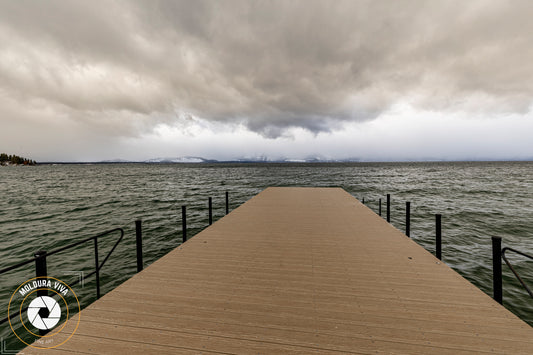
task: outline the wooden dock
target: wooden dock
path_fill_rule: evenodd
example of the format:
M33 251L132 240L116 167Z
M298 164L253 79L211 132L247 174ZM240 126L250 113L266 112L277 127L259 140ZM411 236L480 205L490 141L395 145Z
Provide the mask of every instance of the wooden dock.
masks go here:
M533 329L340 188L268 188L82 311L79 327L70 340L54 350L24 349L24 353L163 354L319 354L352 353L448 354L485 353L533 354ZM72 329L75 323L71 321L64 329Z

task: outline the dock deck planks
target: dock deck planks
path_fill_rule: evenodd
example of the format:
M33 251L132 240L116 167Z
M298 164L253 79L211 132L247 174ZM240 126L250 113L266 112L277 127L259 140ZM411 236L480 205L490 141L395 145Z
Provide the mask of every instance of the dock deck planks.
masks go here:
M533 329L340 188L269 188L258 195L83 310L79 327L71 339L56 349L46 351L54 353L125 353L130 354L161 353L177 354L218 353L290 354L379 353L429 354L498 353L533 353ZM24 354L43 352L26 347Z

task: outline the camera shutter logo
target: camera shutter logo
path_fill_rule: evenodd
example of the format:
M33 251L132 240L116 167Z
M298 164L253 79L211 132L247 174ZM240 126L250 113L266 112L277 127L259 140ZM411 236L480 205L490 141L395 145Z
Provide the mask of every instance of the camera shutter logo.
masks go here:
M47 296L40 296L31 301L28 307L27 314L29 322L35 327L41 330L49 330L56 326L61 318L61 309L59 304L56 300L51 297Z

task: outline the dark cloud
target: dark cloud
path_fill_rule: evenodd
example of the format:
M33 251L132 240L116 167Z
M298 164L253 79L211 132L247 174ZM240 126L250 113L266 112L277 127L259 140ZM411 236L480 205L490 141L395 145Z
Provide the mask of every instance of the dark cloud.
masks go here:
M498 112L529 112L533 90L533 40L532 3L528 1L314 1L169 1L6 1L0 3L0 86L4 95L24 105L40 105L98 132L110 132L117 135L133 135L148 131L161 122L171 123L182 113L213 121L244 123L248 128L269 137L281 136L289 127L302 127L314 132L326 132L343 122L372 120L397 102L407 102L426 110L462 111L491 114Z

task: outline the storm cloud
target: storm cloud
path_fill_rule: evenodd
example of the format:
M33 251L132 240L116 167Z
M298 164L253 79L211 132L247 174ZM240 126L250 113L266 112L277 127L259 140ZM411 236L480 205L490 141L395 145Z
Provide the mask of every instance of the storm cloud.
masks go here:
M408 104L419 110L481 115L489 119L498 114L525 114L529 112L533 95L533 22L529 19L533 9L531 1L315 1L186 1L5 1L0 3L0 117L3 127L17 128L46 126L46 135L51 138L67 133L88 135L100 140L116 137L137 137L150 133L161 124L180 128L188 119L239 125L270 139L282 136L290 129L302 128L316 134L337 129L346 123L372 121L398 104Z

